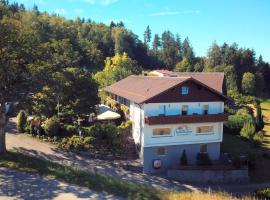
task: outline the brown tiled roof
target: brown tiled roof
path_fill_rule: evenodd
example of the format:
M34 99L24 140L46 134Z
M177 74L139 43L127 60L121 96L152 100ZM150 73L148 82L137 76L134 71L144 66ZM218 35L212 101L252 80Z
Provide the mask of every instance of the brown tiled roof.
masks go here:
M135 102L138 103L142 103L151 98L171 88L188 80L193 80L216 93L226 99L228 98L222 94L222 86L224 75L223 73L202 73L202 75L199 73L177 73L178 76L174 77L167 77L145 76L135 76L133 75L119 81L105 88L105 91L112 93Z
M190 78L190 77L162 77L140 76L134 76L132 75L113 84L112 85L105 88L105 91L112 93L125 98L133 101L137 103L141 103L161 93Z
M189 123L195 123L200 122L198 123L215 122L224 122L228 120L228 114L226 113L222 114L217 114L199 115L184 115L166 116L146 116L145 119L145 123L150 125L167 124Z
M173 74L174 72L173 71L165 70L153 70L156 72L163 74Z
M173 72L173 74L175 74L179 77L184 77L189 76L197 80L214 89L222 93L223 84L224 78L224 73L220 72Z

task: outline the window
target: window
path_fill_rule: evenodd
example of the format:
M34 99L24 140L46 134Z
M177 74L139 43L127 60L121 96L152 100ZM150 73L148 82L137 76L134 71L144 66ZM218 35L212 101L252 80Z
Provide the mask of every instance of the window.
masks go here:
M206 115L208 114L209 106L210 105L203 105L203 114Z
M181 94L183 95L187 95L188 93L188 87L184 86L182 87L181 88Z
M159 108L159 115L163 115L162 116L166 115L166 105L160 105Z
M213 128L214 130L213 126L199 126L201 127L197 127L197 133L213 133Z
M202 153L206 153L207 151L207 145L205 144L200 144L200 152Z
M157 155L165 155L165 148L163 147L159 147L157 150Z
M187 115L188 113L188 105L183 105L182 108L182 115Z
M155 128L157 129L153 129L153 136L170 136L171 134L171 129L169 128Z

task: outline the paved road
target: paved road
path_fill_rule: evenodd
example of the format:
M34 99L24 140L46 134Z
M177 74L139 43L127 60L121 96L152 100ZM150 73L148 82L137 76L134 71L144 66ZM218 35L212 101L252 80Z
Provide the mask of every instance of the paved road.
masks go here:
M52 200L50 199L59 200L76 200L99 199L117 199L114 196L103 193L99 193L92 191L87 188L77 186L64 183L54 179L51 179L34 174L31 174L18 171L8 170L4 168L0 168L0 200L2 199L9 200L13 199L20 200L20 199L27 200Z
M197 185L183 184L179 182L169 180L164 177L161 177L146 175L140 172L129 171L122 168L121 166L127 163L127 161L109 161L97 159L92 159L85 157L80 156L71 152L67 152L62 150L51 144L40 141L23 134L16 133L14 121L16 119L11 119L14 120L10 122L8 127L7 142L7 148L22 152L23 153L39 157L58 163L66 165L72 166L79 169L88 171L97 172L101 174L116 177L123 180L127 180L134 183L141 183L148 184L160 189L165 189L181 191L208 191L210 187L213 191L226 191L233 194L238 195L252 193L255 189L267 186L270 186L270 183L256 184L241 184L219 185L209 185L205 184L201 185ZM133 164L138 165L138 161L134 161Z

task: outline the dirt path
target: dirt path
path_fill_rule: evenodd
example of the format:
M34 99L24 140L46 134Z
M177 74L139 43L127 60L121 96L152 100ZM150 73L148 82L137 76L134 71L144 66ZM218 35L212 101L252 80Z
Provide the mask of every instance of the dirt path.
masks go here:
M58 200L73 200L104 199L118 199L114 196L103 193L98 193L90 190L86 188L64 183L54 179L51 179L34 174L31 174L18 171L8 170L4 168L0 168L0 199L16 199L35 200L39 199L46 200L46 199L51 200L51 199Z
M84 170L94 172L105 175L116 177L123 180L127 180L134 183L139 183L148 184L160 189L165 189L181 191L208 191L210 187L213 190L222 191L226 191L235 195L252 193L255 189L267 186L270 186L270 183L256 184L241 184L219 185L206 185L208 184L199 185L183 184L179 182L169 180L164 177L152 176L143 174L139 171L133 171L125 170L122 166L126 164L130 164L130 161L111 161L96 159L92 159L85 157L80 156L71 152L67 152L62 150L51 144L40 141L23 134L18 134L15 129L14 118L9 124L8 128L7 141L7 148L15 150L26 154L43 158L60 164L67 165ZM134 162L133 164L138 166L138 162Z

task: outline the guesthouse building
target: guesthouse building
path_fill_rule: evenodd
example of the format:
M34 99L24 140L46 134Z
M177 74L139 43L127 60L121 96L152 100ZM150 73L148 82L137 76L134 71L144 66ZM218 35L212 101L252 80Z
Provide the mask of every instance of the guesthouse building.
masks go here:
M132 134L138 150L143 168L144 173L160 173L165 172L169 169L180 165L180 158L185 150L189 164L195 164L197 153L208 153L210 160L218 160L220 156L220 144L223 138L223 123L227 121L228 116L224 111L224 104L231 99L223 94L223 85L224 73L174 73L173 76L130 76L105 88L105 91L116 101L129 107L129 117L132 122Z

